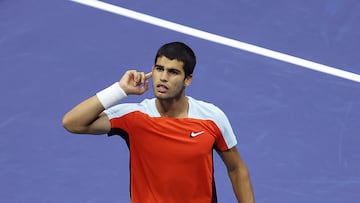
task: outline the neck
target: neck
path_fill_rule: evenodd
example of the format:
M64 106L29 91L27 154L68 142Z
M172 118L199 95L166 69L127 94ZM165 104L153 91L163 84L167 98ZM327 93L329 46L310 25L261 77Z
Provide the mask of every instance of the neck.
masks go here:
M167 100L161 99L156 98L156 106L161 116L167 117L182 118L186 118L188 115L188 107L189 109L188 99L186 96L182 96L179 98L175 99L175 98Z

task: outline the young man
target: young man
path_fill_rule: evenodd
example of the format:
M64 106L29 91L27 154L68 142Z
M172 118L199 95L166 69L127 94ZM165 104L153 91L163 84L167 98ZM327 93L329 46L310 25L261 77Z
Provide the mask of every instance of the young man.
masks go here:
M179 42L174 42L163 45L158 51L152 71L147 73L130 70L125 73L119 81L79 104L66 114L63 119L63 126L71 133L119 135L125 139L130 151L130 183L131 199L133 203L210 203L217 202L213 166L213 148L217 151L226 165L235 195L239 202L246 203L254 203L254 197L248 171L236 148L237 141L229 122L224 113L214 105L200 101L185 95L185 88L191 84L193 70L197 61L193 52L186 44ZM146 99L140 103L116 104L127 95L140 95L148 90L148 80L152 76L155 99Z

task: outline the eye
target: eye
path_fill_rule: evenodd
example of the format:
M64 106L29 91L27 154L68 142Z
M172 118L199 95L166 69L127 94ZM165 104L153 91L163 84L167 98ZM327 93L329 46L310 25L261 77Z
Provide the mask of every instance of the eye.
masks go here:
M164 69L164 67L156 65L155 68L157 71L163 71Z
M180 71L174 69L170 69L169 72L171 74L176 75L180 74Z

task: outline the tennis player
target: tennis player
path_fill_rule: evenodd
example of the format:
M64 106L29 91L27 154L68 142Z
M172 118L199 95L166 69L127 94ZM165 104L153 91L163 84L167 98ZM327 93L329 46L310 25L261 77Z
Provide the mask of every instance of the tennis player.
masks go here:
M130 151L130 191L132 203L212 203L217 202L217 197L214 178L213 152L217 151L227 168L234 192L239 203L254 203L254 196L248 170L236 148L237 141L228 119L221 109L212 104L195 99L185 94L185 88L191 84L193 71L196 63L196 58L192 49L182 42L173 42L163 45L157 52L154 65L149 73L139 72L135 70L127 70L120 80L77 105L64 116L62 124L70 132L80 134L105 134L109 136L118 135L124 139ZM121 100L129 95L140 95L148 90L151 76L155 98L146 99L139 103L121 103Z

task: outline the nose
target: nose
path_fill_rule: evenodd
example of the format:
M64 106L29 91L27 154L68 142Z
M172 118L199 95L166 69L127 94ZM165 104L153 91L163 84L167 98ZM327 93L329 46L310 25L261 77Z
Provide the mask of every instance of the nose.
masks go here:
M160 76L160 80L163 82L167 82L168 80L168 75L166 71L162 71L164 72L161 72Z

